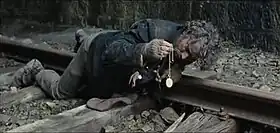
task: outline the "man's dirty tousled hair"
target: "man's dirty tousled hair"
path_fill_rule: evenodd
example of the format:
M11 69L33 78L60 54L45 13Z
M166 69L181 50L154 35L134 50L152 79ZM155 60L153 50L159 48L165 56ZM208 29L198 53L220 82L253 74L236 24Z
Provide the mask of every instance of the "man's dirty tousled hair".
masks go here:
M193 21L187 21L185 24L185 30L183 33L183 35L193 35L198 39L206 39L207 41L207 43L200 48L202 48L200 51L199 58L195 63L195 65L200 67L202 69L209 69L217 59L217 58L216 54L218 53L220 49L219 44L220 42L218 30L216 29L212 23L200 20L195 20Z

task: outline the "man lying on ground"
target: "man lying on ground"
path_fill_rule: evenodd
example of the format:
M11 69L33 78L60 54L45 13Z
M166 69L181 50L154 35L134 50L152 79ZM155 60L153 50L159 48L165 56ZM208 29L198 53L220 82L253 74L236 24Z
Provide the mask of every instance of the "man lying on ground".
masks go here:
M197 60L205 61L211 52L211 48L217 46L218 40L218 33L212 24L201 21L191 21L184 25L165 20L151 19L144 19L134 23L129 30L125 31L117 30L105 30L94 34L88 35L82 30L78 30L75 34L77 45L77 53L61 76L54 71L45 69L38 59L34 59L29 62L23 67L16 71L11 86L22 88L36 83L46 94L54 99L67 99L76 97L91 98L95 97L100 98L109 98L115 93L135 92L135 87L141 84L147 84L160 79L162 80L166 79L168 67L168 56L173 50L174 54L174 60L172 67L177 70L172 72L172 76L175 72L180 75L185 66ZM179 79L173 76L172 79L176 83ZM155 74L154 70L159 70ZM143 78L138 78L140 74Z

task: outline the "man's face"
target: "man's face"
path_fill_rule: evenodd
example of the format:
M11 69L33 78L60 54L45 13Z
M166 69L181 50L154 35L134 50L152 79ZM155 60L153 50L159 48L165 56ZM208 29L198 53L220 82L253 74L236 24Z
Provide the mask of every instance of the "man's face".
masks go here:
M198 39L191 35L186 36L188 37L180 37L177 42L177 47L175 51L176 55L176 59L178 63L178 64L183 65L187 65L192 63L198 59L200 54L201 48L206 41L206 40L202 38Z

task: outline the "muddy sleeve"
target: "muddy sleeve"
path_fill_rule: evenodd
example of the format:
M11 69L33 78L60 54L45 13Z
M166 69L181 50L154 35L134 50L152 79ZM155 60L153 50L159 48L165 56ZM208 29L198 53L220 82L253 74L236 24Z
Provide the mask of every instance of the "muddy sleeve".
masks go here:
M120 39L113 42L109 45L108 46L104 53L104 55L106 63L113 64L117 64L121 65L130 66L142 67L143 65L143 57L142 52L146 43L139 43L137 44L133 42L131 42L125 39Z

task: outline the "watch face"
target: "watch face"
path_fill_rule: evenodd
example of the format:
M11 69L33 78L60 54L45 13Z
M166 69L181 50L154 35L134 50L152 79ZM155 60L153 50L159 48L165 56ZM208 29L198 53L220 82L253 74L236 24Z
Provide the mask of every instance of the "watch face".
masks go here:
M143 78L142 75L141 76L140 74L136 77L141 80Z
M166 82L166 86L169 88L171 88L173 85L173 80L171 78L167 78Z

